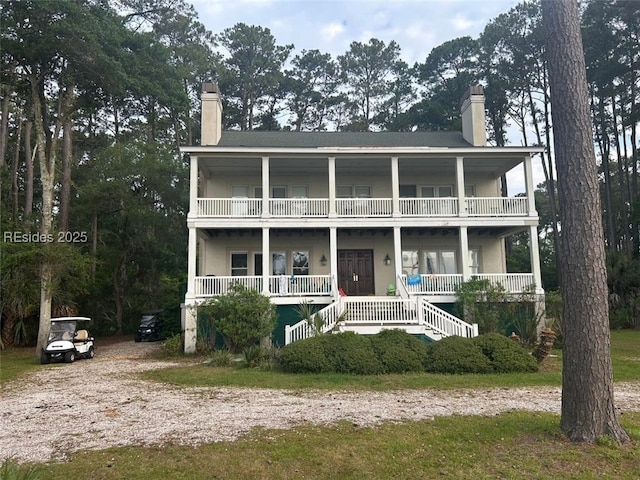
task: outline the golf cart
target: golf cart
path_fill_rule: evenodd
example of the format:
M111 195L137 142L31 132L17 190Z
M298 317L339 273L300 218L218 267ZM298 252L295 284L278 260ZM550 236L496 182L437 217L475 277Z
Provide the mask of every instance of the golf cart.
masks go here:
M93 358L95 354L93 339L86 329L77 329L78 322L84 323L91 320L87 317L60 317L51 319L51 327L46 347L42 350L41 357L41 364L49 364L51 361L62 360L67 363L73 362L79 358Z
M161 339L162 320L160 316L161 310L144 312L139 325L135 338L135 342L148 341L157 341Z

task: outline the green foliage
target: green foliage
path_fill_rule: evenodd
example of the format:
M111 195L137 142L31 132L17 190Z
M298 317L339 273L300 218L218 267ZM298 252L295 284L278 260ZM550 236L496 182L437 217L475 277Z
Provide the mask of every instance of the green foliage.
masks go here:
M474 278L460 285L456 290L456 302L454 308L454 313L469 323L477 323L481 333L488 333L504 331L509 322L510 306L506 292L502 285L492 283L486 279Z
M324 324L324 320L318 312L317 314L317 307L313 306L307 302L305 300L295 308L296 313L298 314L301 319L306 321L309 326L313 328L315 335L321 335Z
M210 318L217 331L223 336L227 348L233 352L240 352L244 349L258 344L261 339L271 335L277 324L277 318L276 307L270 302L269 298L254 290L248 289L241 284L237 283L231 286L227 294L213 298L200 307L204 315Z
M490 373L492 370L490 361L483 353L481 348L475 344L470 339L454 336L429 344L425 361L425 368L427 372L451 374L470 374Z
M261 346L257 345L247 346L243 351L244 363L247 368L254 368L259 366L264 360L268 358L268 353Z
M210 365L217 367L226 367L230 365L232 360L232 354L226 349L216 349L211 352L210 357Z
M285 346L280 350L279 361L279 366L282 371L290 373L327 373L332 371L332 363L327 357L325 350L325 345L333 335L327 336L313 337L298 341Z
M183 340L181 334L176 334L163 341L161 345L163 354L170 357L174 357L182 355L184 348Z
M538 364L534 357L524 348L520 345L504 336L496 333L481 335L471 340L472 343L479 347L484 355L489 359L492 371L496 373L517 373L538 372Z
M331 365L331 371L338 373L365 375L379 374L382 373L382 364L376 356L372 346L370 336L360 335L350 332L345 332L326 336L327 341L324 343L325 353Z
M39 480L41 477L39 468L35 467L20 467L17 462L16 462L10 458L4 460L0 468L0 480Z
M371 336L371 342L375 353L382 365L382 373L397 373L416 372L424 370L424 365L427 349L427 345L415 337L401 330L384 330L378 334Z

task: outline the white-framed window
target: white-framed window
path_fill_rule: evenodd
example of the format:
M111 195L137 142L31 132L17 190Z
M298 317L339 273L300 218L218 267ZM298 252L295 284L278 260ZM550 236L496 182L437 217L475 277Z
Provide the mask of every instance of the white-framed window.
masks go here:
M254 186L253 189L254 198L259 199L261 199L263 190L262 191L262 186Z
M336 198L371 198L372 194L372 189L371 185L338 185L336 189Z
M271 198L287 198L287 190L286 186L272 186L271 189Z
M475 197L475 185L465 185L464 190L465 190L464 193L465 197Z
M428 250L423 252L423 263L426 274L456 274L458 273L456 257L456 252L453 250Z
M248 252L231 252L231 276L248 276Z
M292 251L292 274L297 276L298 275L309 275L309 251Z
M231 189L231 194L232 198L248 198L248 195L249 189L248 185L233 185Z
M286 256L285 252L272 252L272 275L287 275L287 267Z
M258 252L254 253L254 275L258 276L262 276L263 272L263 264L262 266L263 255L261 252Z
M419 254L418 250L402 250L402 268L403 274L410 275L415 275L420 273Z
M453 197L453 186L447 185L441 185L439 186L421 186L420 191L421 197L428 198Z
M477 275L480 273L479 260L479 248L469 248L469 267L471 275Z
M308 186L306 185L292 185L291 188L291 197L294 198L308 198Z

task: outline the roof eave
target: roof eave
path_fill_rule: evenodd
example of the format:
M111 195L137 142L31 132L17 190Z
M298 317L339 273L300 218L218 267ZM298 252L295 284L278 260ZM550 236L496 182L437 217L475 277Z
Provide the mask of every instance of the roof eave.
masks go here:
M179 152L198 155L217 154L258 154L264 156L280 154L299 154L303 155L316 154L330 155L359 154L367 153L376 154L400 155L425 153L434 154L460 155L479 154L533 154L545 152L545 147L446 147L323 147L241 147L219 146L181 146Z

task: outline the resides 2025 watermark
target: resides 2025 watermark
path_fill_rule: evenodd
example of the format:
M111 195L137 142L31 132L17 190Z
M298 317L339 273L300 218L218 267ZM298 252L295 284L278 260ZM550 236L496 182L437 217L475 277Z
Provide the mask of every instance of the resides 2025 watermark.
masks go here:
M8 243L82 243L86 243L88 239L87 231L62 231L46 234L38 232L31 232L5 231L2 235L3 242Z

